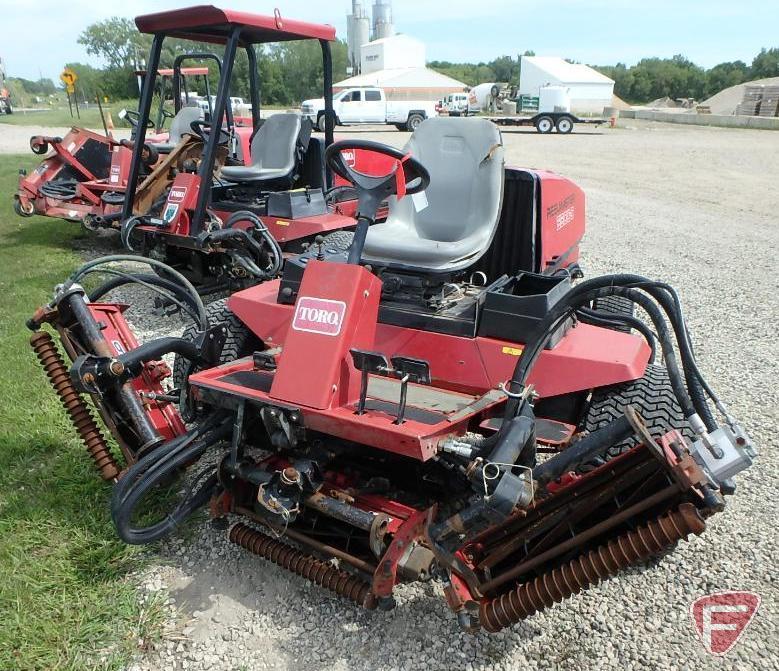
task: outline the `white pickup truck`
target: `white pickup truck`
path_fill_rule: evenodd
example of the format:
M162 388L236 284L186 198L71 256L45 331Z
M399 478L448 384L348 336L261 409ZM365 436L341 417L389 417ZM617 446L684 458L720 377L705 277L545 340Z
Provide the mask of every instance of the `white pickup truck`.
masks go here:
M371 124L385 124L394 125L400 130L414 131L425 119L437 115L434 101L388 101L382 89L373 87L348 88L336 94L333 99L333 106L336 118L336 125ZM301 114L312 121L318 130L324 130L325 103L323 98L303 101L301 105Z

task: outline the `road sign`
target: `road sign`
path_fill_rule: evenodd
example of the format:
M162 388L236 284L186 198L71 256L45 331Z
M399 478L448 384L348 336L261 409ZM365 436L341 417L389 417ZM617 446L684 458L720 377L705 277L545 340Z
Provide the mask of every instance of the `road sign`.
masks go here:
M71 84L67 84L66 86L66 90L68 94L74 94L75 92L75 86Z
M78 78L77 74L73 70L69 68L65 68L60 75L60 80L68 87L73 87Z

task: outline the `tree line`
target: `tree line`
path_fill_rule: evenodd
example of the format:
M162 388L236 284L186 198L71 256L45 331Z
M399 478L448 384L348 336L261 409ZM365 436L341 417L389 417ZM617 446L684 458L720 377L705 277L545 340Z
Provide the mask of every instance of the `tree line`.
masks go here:
M643 103L667 96L673 99L682 98L695 98L701 101L728 87L757 79L779 76L779 48L763 48L755 57L750 65L740 60L721 63L709 69L702 68L680 54L670 58L646 58L631 67L621 63L611 66L592 65L591 67L615 80L614 93L630 103ZM520 71L520 59L503 56L492 61L475 64L434 61L429 64L431 68L473 86L481 83L494 82L518 83ZM527 51L524 55L533 56L535 52Z
M751 65L739 60L721 63L705 70L680 54L669 59L647 58L630 67L620 63L614 66L592 66L599 71L615 80L615 94L630 103L641 103L667 96L673 99L682 98L692 98L703 100L728 87L757 79L779 76L779 48L763 48L753 59Z
M101 68L78 62L65 64L78 75L76 86L79 99L94 101L98 95L113 100L133 99L139 96L137 71L144 69L151 46L152 36L138 32L132 19L115 17L92 24L78 36L78 43L84 46L87 53L100 59L106 65ZM317 41L309 40L257 46L258 71L263 105L298 105L300 101L322 90L323 78L321 49ZM223 59L224 46L169 38L164 41L159 68L171 68L177 55L198 52L212 53ZM249 69L248 58L244 50L239 50L234 66L230 94L245 98L249 96ZM333 61L333 75L336 81L346 78L347 52L345 41L335 41L331 46ZM49 78L38 83L16 79L19 88L26 94L48 96L58 91ZM210 68L209 81L212 93L216 92L219 74L213 61L203 61ZM195 61L185 61L181 67L197 65ZM201 96L205 90L196 90Z

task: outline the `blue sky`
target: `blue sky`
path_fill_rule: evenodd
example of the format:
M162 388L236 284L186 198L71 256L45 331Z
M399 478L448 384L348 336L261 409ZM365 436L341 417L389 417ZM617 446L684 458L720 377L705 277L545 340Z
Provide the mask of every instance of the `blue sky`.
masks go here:
M540 55L556 55L596 64L633 63L646 56L671 56L680 52L706 68L723 61L740 59L749 62L761 47L779 46L779 1L770 0L512 0L393 0L396 29L425 41L429 60L486 61L503 54L515 55L530 48ZM0 51L9 75L37 79L39 75L55 78L66 61L93 62L75 40L89 23L115 15L128 16L197 4L199 0L135 0L119 3L91 0L0 0L3 36ZM277 5L284 16L333 24L345 38L345 17L351 6L350 0L270 0L222 0L218 6L270 14Z

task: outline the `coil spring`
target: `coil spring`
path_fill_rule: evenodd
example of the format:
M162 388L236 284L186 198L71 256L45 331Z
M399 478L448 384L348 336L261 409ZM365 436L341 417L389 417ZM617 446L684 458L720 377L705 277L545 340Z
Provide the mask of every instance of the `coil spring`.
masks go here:
M229 532L230 541L254 553L343 597L347 598L368 609L376 609L376 600L370 589L370 585L362 580L285 544L242 523L236 523Z
M631 531L624 533L601 546L527 582L502 595L481 603L481 623L488 632L496 632L559 602L617 573L627 567L673 547L679 540L684 539L691 533L698 535L705 529L705 523L693 504L685 503L675 510L666 513Z
M30 343L47 375L52 386L59 397L79 435L83 441L103 480L115 480L119 473L119 468L107 445L99 428L81 396L72 384L67 367L50 334L44 331L38 331L31 336Z

